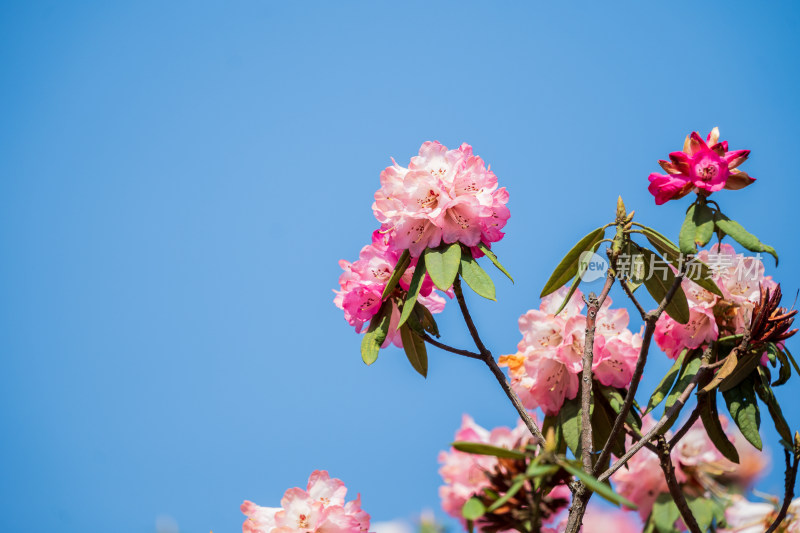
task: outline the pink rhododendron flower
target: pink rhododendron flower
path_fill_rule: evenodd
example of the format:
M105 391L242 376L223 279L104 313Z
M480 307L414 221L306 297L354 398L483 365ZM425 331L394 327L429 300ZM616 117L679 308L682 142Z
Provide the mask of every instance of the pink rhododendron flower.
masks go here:
M344 271L339 278L340 290L335 291L334 304L344 311L345 319L360 333L380 309L382 302L381 296L402 252L390 248L387 235L375 230L371 244L362 248L358 260L352 263L341 259L339 263ZM421 287L417 301L428 308L433 313L439 313L444 309L445 299L435 291L430 277L426 275ZM383 347L393 344L402 348L402 342L397 328L400 318L400 312L396 303L392 302L391 320L388 334ZM400 287L407 291L414 269L414 261L400 280Z
M501 239L504 235L501 230L510 216L507 190L498 187L496 176L485 165L480 157L473 155L471 146L463 144L457 149L449 150L438 142L426 142L421 147L418 155L411 158L408 168L401 167L395 161L381 173L381 188L376 192L373 210L384 232L388 234L391 247L395 250L410 250L412 257L418 257L427 247L436 247L442 242L448 243L459 242L472 248L482 242L488 245Z
M719 130L715 127L704 141L697 132L692 132L686 139L683 150L669 154L670 161L660 160L659 163L668 174L652 173L649 177L650 185L648 189L655 197L656 202L659 206L669 200L681 198L693 190L700 194L706 195L724 188L734 190L743 188L755 180L737 169L749 156L749 150L728 151L728 141L719 142Z
M466 453L452 449L440 452L439 461L442 465L439 471L445 484L440 487L439 491L442 502L442 508L450 515L463 521L461 512L464 504L473 496L492 486L486 472L492 472L499 465L496 457ZM535 443L527 428L520 419L515 428L499 427L490 431L476 424L470 416L463 415L462 424L455 434L455 441L478 442L511 449L517 449ZM557 506L553 511L558 512L562 506L567 504L571 495L569 488L565 485L558 485L551 490L545 498L550 507ZM546 522L556 518L554 514Z
M775 504L763 502L750 502L741 496L733 496L732 501L725 511L725 517L728 527L724 529L718 529L719 533L763 533L772 523L777 515L777 508ZM790 506L786 517L778 530L787 533L800 533L800 499L794 499Z
M306 490L295 488L288 489L282 499L280 508L261 507L249 501L242 503L241 510L247 517L243 524L243 533L290 533L294 532L345 533L362 533L369 530L370 516L361 509L360 494L355 500L345 503L347 489L341 480L333 479L324 471L314 471L309 478Z
M678 323L665 313L660 316L654 332L654 338L658 346L671 358L676 358L684 348L696 349L724 335L741 334L750 322L753 309L760 299L760 285L773 290L776 284L771 277L765 275L763 262L758 257L747 257L736 253L730 244L715 244L708 250L702 250L697 254L697 258L708 265L712 273L712 278L718 285L723 295L722 299L687 279L683 279L682 286L687 296L690 312L690 321L684 325Z
M543 299L538 310L530 310L519 318L519 326L522 337L516 354L502 356L499 360L500 365L508 367L512 386L528 409L541 408L547 415L556 414L566 400L575 398L578 392L585 338L586 316L581 313L584 306L582 294L578 289L559 315L554 315L569 290L564 287ZM607 298L597 315L594 347L593 368L596 378L605 385L624 387L630 383L641 344L641 335L632 333L628 328L629 316L625 309L611 309L611 299Z

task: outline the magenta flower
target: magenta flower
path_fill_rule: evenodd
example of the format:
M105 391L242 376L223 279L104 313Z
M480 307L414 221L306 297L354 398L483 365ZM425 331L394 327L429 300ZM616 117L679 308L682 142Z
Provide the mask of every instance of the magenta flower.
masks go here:
M331 478L326 471L314 471L311 475L305 490L296 487L287 490L282 499L280 508L261 507L247 500L241 506L241 510L247 517L243 524L243 533L363 533L369 530L370 516L361 509L360 494L355 500L345 503L347 489L341 480Z
M651 173L649 177L650 185L647 189L655 196L656 204L660 205L670 200L681 198L693 190L698 193L706 196L722 189L738 190L750 184L756 180L736 168L749 157L749 150L728 151L728 141L719 142L719 130L715 127L704 141L697 132L693 132L686 138L683 151L670 153L670 161L660 160L659 164L668 174Z
M388 234L390 247L399 251L408 249L413 257L418 257L426 248L435 247L442 243L459 242L472 248L482 242L488 245L501 239L504 235L501 230L510 216L507 191L498 187L496 175L487 168L480 157L473 155L471 146L464 144L452 151L437 142L425 142L417 155L411 158L408 168L401 167L395 161L381 173L381 187L375 194L373 210L384 232Z

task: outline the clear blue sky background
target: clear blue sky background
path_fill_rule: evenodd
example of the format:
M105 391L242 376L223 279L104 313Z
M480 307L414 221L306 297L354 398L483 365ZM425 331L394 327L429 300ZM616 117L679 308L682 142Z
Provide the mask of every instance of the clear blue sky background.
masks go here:
M359 359L359 339L331 303L341 258L354 259L375 225L369 204L390 156L406 162L424 140L472 144L511 193L508 236L496 249L518 283L497 279L499 303L472 300L476 319L495 354L512 352L518 339L516 318L533 306L547 275L573 241L612 216L618 193L642 220L676 237L686 202L657 208L645 187L658 159L679 148L686 133L718 126L732 147L754 151L744 168L759 180L749 191L715 195L727 213L777 248L783 260L776 273L790 296L800 287L797 237L800 12L794 3L536 3L311 3L143 2L5 2L0 10L0 239L4 256L0 266L0 528L4 531L151 532L157 515L174 516L186 533L238 531L242 499L276 505L286 487L302 485L313 468L326 469L363 495L365 508L378 520L410 516L426 506L438 509L437 451L447 446L465 411L487 426L514 423L514 413L484 366L433 351L427 382L414 373L399 350L389 350L369 369ZM470 344L453 305L439 321L447 341L460 347ZM793 428L800 425L796 380L779 392ZM781 459L760 488L780 491ZM775 451L777 438L766 420L766 439ZM655 356L653 372L667 368L666 360Z

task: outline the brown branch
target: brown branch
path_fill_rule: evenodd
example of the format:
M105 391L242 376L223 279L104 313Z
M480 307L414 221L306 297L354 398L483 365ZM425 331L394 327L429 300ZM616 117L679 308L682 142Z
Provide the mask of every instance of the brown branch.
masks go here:
M479 334L467 307L461 286L460 278L457 275L452 286L463 317L474 342L480 353L480 357L490 369L505 393L517 411L520 417L541 447L545 447L545 438L538 426L522 403L519 397L513 390L505 375L496 363L492 354L485 346L480 338Z
M691 533L703 533L699 526L690 509L683 493L678 483L675 473L675 468L670 455L671 448L662 434L657 437L657 444L659 451L660 464L666 479L670 494L679 511L684 523Z
M641 378L646 364L650 346L656 325L658 319L671 300L681 283L683 274L679 273L672 285L657 309L651 313L644 313L643 318L646 324L645 330L639 355L623 405L615 420L606 442L596 463L598 468L610 457L612 444L617 439L632 408ZM598 473L595 469L594 476ZM626 284L621 281L622 286Z
M788 450L784 450L786 466L785 475L785 491L783 503L776 518L765 533L774 533L786 517L794 495L794 487L796 482L798 471L798 455L797 450L794 455L794 460L792 464L792 455Z
M426 334L424 334L420 337L425 341L432 345L445 351L471 358L476 359L482 360L484 358L480 354L466 350L455 348L440 342Z

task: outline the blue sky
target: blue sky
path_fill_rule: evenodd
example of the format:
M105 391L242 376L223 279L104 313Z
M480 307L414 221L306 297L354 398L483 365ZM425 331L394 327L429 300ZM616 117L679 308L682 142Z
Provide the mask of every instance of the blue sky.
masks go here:
M438 509L437 452L448 445L464 411L486 426L514 423L514 412L486 369L474 361L432 351L428 380L416 376L399 349L387 350L370 369L359 360L359 340L332 303L341 258L354 259L376 225L369 206L381 171L393 157L406 162L424 140L472 144L511 193L508 235L495 249L517 280L514 286L497 276L498 303L470 300L487 344L497 354L512 352L518 339L516 318L538 304L538 293L558 259L579 237L611 217L619 193L640 220L676 237L686 202L656 208L646 188L647 176L689 131L718 127L733 147L753 150L744 169L759 180L748 191L715 195L725 211L781 252L781 268L767 267L792 296L800 286L796 230L799 63L798 7L791 3L502 3L139 2L5 2L0 19L0 239L4 256L0 266L0 426L0 528L6 531L153 532L156 516L173 516L185 533L238 531L243 498L274 506L286 488L303 484L312 469L327 469L358 493L375 520L408 517L426 507ZM452 305L439 321L447 343L467 347L469 339ZM778 462L759 488L779 492L782 473ZM652 356L653 368L642 389L651 388L667 360ZM795 400L796 379L777 393L785 403ZM790 425L800 428L800 409L785 404ZM765 437L775 451L777 436L765 420Z

